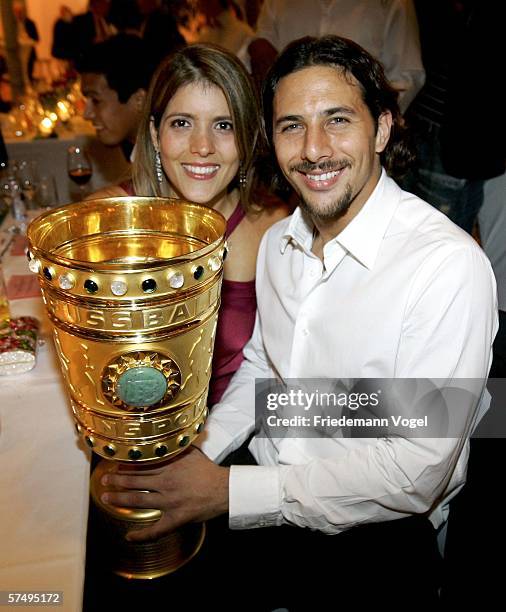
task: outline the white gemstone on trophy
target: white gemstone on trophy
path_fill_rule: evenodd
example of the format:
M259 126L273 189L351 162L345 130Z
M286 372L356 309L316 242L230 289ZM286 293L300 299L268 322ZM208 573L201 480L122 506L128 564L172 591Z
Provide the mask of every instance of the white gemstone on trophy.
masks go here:
M72 274L64 274L59 276L58 281L60 288L66 290L72 289L75 285L75 280Z
M180 272L173 272L169 277L169 284L171 288L177 289L182 287L184 283L184 275Z
M36 273L38 273L40 269L40 261L37 259L31 259L28 264L28 266L31 272Z
M208 263L208 268L213 272L214 272L220 269L221 265L221 259L217 256L213 256L209 258Z
M112 281L110 286L111 290L112 293L117 296L122 296L126 294L128 289L127 283L125 281L121 280L116 280Z

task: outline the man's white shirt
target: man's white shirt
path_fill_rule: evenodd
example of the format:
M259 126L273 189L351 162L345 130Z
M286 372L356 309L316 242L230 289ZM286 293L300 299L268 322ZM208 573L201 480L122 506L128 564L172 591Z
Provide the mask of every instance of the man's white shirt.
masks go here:
M245 359L221 400L212 410L200 446L211 459L219 461L241 445L253 431L255 414L255 378L350 378L408 378L465 379L487 379L492 357L491 348L497 328L497 306L495 281L489 262L476 242L430 205L399 188L383 171L375 190L360 212L337 237L325 245L323 262L311 252L314 227L300 210L273 226L264 237L259 251L256 281L258 308L254 334L244 350ZM253 438L249 447L260 466L232 466L230 474L229 521L231 528L248 528L288 523L334 534L363 523L385 521L427 511L435 527L445 520L448 500L464 483L470 430L485 409L483 400L475 406L475 416L459 438Z

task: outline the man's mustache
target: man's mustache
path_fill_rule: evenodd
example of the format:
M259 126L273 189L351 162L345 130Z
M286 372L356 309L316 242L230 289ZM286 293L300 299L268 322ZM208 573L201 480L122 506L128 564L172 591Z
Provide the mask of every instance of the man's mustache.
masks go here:
M290 167L289 170L291 172L295 172L310 173L316 171L328 172L337 171L341 170L352 165L346 160L328 160L318 163L313 163L306 161L300 163Z

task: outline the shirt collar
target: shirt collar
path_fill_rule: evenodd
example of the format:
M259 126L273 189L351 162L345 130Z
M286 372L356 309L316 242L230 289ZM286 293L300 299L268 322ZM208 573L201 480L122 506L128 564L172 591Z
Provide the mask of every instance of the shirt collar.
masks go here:
M289 242L293 241L297 243L308 250L311 250L314 230L314 224L301 209L300 207L297 207L293 213L286 229L280 240L280 250L283 255Z
M325 246L325 250L332 248L332 243L337 243L368 269L372 269L383 239L397 207L400 201L401 191L394 181L388 177L383 169L379 180L372 194L354 219L329 244ZM284 253L289 242L293 240L309 251L312 247L314 224L298 207L293 214L285 232L282 236L280 242L280 251Z

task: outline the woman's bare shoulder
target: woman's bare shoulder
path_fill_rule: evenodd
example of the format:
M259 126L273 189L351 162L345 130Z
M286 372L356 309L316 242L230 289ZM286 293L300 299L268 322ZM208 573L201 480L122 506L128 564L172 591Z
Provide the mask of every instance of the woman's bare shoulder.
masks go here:
M112 185L100 189L93 193L89 195L85 198L86 200L93 199L98 199L112 197L122 197L128 195L124 189L118 185Z

